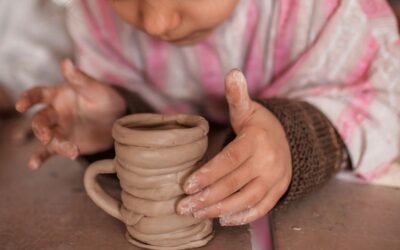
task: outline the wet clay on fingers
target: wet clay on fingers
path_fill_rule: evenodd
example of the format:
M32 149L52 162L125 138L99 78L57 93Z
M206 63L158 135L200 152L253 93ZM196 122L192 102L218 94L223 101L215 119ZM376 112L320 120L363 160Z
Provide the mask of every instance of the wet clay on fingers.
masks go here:
M209 127L206 120L198 116L182 115L171 116L152 114L140 114L125 117L115 122L113 129L113 137L115 141L116 159L98 162L89 167L85 175L85 187L88 194L97 205L113 216L125 223L127 227L126 236L129 242L139 247L150 249L164 250L175 250L201 247L208 243L213 237L212 220L201 220L186 216L180 216L176 214L176 204L185 196L182 186L185 179L197 168L207 149L208 141L207 136ZM122 203L113 199L105 193L96 181L97 174L117 173L122 189L121 199Z

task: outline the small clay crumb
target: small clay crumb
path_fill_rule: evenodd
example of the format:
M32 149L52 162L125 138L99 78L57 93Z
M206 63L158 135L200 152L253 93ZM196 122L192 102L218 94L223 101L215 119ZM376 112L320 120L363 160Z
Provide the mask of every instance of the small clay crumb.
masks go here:
M297 231L301 231L302 229L302 228L298 226L294 226L293 225L292 230Z

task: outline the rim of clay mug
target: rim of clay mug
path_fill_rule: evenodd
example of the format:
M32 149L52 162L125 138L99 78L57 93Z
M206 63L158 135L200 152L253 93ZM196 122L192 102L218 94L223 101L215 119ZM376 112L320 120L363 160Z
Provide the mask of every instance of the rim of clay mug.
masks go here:
M120 143L128 145L144 147L168 147L186 144L199 140L208 134L209 128L207 120L200 116L180 114L178 115L152 114L134 114L132 115L126 116L116 121L113 126L112 133L114 140ZM164 125L177 125L185 127L182 128L157 129L157 128L146 130L146 128Z

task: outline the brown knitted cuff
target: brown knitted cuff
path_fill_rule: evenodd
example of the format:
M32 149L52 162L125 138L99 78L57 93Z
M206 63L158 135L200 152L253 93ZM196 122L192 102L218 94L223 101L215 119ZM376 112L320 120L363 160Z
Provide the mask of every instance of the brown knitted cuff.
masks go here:
M114 90L115 90L122 96L126 103L127 107L127 109L126 114L145 113L153 113L154 109L146 102L144 100L140 95L134 92L132 92L124 88L117 86L112 86Z
M323 113L313 106L307 103L302 101L275 98L258 101L276 116L283 126L290 146L292 158L292 179L289 188L278 204L278 208L282 207L295 200L316 189L332 177L338 171L349 164L347 150L342 140L333 126Z

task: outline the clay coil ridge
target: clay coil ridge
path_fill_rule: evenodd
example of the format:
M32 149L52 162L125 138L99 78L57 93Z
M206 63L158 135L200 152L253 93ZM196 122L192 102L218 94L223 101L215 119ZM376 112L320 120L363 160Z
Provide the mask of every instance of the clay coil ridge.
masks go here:
M205 245L210 241L211 241L214 236L214 234L213 233L206 237L200 240L186 243L182 245L171 247L154 246L142 243L142 242L136 240L130 236L128 232L127 231L126 236L127 240L132 244L139 247L147 249L156 250L181 250L188 249L197 248L201 247Z
M164 235L176 233L180 233L182 231L186 231L189 229L205 223L211 223L210 228L212 228L212 224L211 220L200 220L190 217L180 216L175 214L165 215L166 216L149 217L139 214L125 207L126 206L121 206L121 212L129 230L134 230L134 232L140 233L144 235ZM156 222L161 218L164 224Z
M123 204L120 209L121 215L124 220L125 224L129 226L133 226L137 224L144 216L144 215L139 214L129 210Z
M182 181L191 174L193 170L189 168L177 173L175 173L159 176L151 176L147 177L139 176L132 172L126 170L126 168L119 166L121 165L116 164L117 171L117 175L119 179L125 186L146 189L156 188L175 183L181 185Z
M160 145L162 146L149 146L136 144L132 145L133 144L127 144L119 141L118 144L119 145L125 146L128 147L137 147L146 149L151 150L156 150L162 148L170 148L179 147L192 144L194 143L198 143L199 141L206 140L208 141L208 136L202 136L204 137L200 137L200 138L190 142L182 144ZM115 140L114 143L116 142Z
M130 146L125 146L119 143L115 143L115 150L117 155L120 160L129 164L133 166L141 166L141 168L153 168L151 169L168 168L174 166L182 165L182 164L196 159L200 159L201 157L206 151L208 140L206 138L197 141L192 144L183 145L174 147L165 147L161 148L147 149L142 147Z
M132 145L146 147L152 147L176 145L189 144L207 135L209 129L208 122L203 118L199 116L189 115L169 115L147 114L136 114L121 118L115 122L112 131L113 136L116 141L128 145ZM161 127L158 131L157 126L170 125L174 124L181 127L179 129L173 129L163 130ZM152 128L147 131L143 128Z
M125 191L133 196L144 199L156 201L164 201L172 199L183 195L185 193L184 192L180 184L167 184L164 186L152 189L146 189L136 188L131 186L127 186L125 183L121 183L121 186Z
M190 227L191 226L200 223L205 220L202 220L187 216L180 216L176 214L170 214L170 215L154 217L144 217L135 225L135 229L143 233L148 234L158 234L171 232Z
M158 246L172 247L181 245L186 243L195 241L203 239L212 233L212 230L210 230L207 228L202 228L204 229L200 232L196 234L193 234L183 238L179 238L168 240L158 240L150 241L149 240L150 244Z
M127 229L132 236L138 239L143 242L149 243L149 241L153 241L155 239L160 240L179 239L183 238L191 236L190 235L202 233L204 231L210 231L207 235L211 232L212 232L212 221L208 220L201 223L193 225L189 227L172 232L165 233L159 234L145 234L139 231L133 226L127 226Z
M199 157L195 159L177 166L173 166L166 168L155 169L149 168L145 168L134 166L124 167L129 165L129 164L120 159L116 158L115 163L121 165L118 167L122 167L124 168L128 171L130 171L134 173L139 176L145 176L143 177L154 176L160 176L174 173L182 171L186 169L193 168L193 167L198 165L201 157Z
M212 224L209 220L204 222L179 231L163 234L156 234L150 235L146 234L136 231L134 227L128 227L128 231L131 236L143 243L148 244L164 247L174 247L191 242L197 241L205 238L213 233Z
M147 217L154 217L167 215L175 213L176 204L181 197L177 197L166 201L155 201L143 199L135 197L128 193L124 191L122 191L121 197L124 205L127 209L136 213L141 214Z

